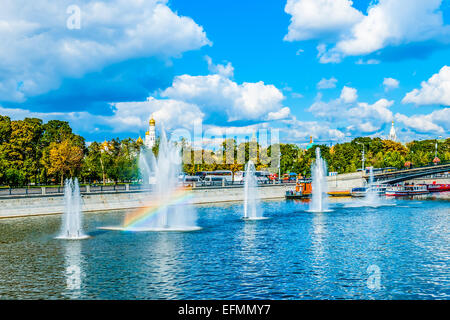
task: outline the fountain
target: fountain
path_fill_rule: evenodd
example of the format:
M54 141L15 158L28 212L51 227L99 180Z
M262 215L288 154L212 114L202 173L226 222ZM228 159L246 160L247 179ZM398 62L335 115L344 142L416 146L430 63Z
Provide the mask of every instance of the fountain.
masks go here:
M180 148L167 140L164 130L162 130L160 140L158 156L156 159L151 150L141 150L139 165L144 184L149 183L151 190L147 205L127 214L124 219L123 225L119 227L102 227L101 229L129 231L193 231L202 229L196 225L196 211L194 207L189 205L192 193L182 188L179 184L178 177L181 171L181 155Z
M259 199L257 183L257 179L255 175L255 168L254 163L250 160L247 164L245 175L244 192L244 215L243 219L250 220L257 220L268 219L262 216L262 211L259 206Z
M371 167L370 166L369 173L369 184L367 187L367 192L365 196L365 201L366 205L371 206L379 206L380 203L378 194L374 184L373 168Z
M77 178L73 179L67 179L65 182L64 194L65 210L63 215L63 219L61 233L57 238L60 239L76 240L85 239L89 237L83 233L82 226L81 196L80 193L78 179Z
M310 206L309 212L326 212L333 211L328 209L327 189L326 172L327 170L325 161L321 157L320 148L316 147L316 158L315 162L312 167L312 198Z
M367 189L364 199L354 201L345 205L345 207L370 207L375 208L385 206L396 206L395 202L392 201L382 200L379 195L376 187L374 181L373 169L371 166L369 169L369 182L366 187Z

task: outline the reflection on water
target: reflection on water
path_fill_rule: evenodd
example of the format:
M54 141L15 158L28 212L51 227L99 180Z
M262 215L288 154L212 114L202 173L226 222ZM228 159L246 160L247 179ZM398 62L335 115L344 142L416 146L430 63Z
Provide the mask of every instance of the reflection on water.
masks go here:
M165 293L165 298L170 299L177 299L179 289L177 286L177 273L181 271L177 261L179 260L177 249L170 234L166 232L163 232L158 235L156 240L149 249L152 253L153 259L148 263L151 267L154 282L159 284L161 291Z
M64 244L66 249L65 256L65 261L66 267L65 271L66 283L66 289L64 295L72 299L80 298L81 292L82 279L84 276L82 268L81 243L80 241L66 241Z
M83 228L92 237L83 241L62 241L53 239L60 229L61 217L55 216L0 220L0 299L243 299L450 299L450 284L449 201L396 200L397 206L374 208L344 206L352 199L342 199L331 202L333 212L319 213L308 213L308 203L291 201L265 201L260 204L269 220L254 222L242 222L242 203L198 206L199 224L203 229L197 232L100 232L96 227L119 224L126 212L86 214Z
M315 212L317 213L312 213L312 231L311 240L312 250L314 258L314 265L317 266L319 271L318 273L319 277L322 270L323 271L322 267L325 265L325 250L326 232L325 217L324 213L320 212Z

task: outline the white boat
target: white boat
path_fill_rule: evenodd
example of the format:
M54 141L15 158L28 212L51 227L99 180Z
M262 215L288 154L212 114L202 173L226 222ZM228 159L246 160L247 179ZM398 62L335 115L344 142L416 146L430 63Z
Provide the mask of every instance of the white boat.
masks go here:
M384 195L386 191L387 187L382 185L373 185L375 186L365 187L353 188L351 191L351 196L356 197L365 197L368 191L370 190L374 192L379 195Z
M429 193L429 192L426 185L398 185L396 186L388 187L386 190L386 196L407 196L425 194Z

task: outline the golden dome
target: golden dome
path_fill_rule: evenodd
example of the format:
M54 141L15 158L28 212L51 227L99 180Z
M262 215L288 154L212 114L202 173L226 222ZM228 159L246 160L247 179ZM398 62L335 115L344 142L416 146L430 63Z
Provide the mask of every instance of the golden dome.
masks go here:
M108 150L109 146L108 142L106 140L101 144L101 148L104 150Z
M146 136L150 135L149 134L149 131L146 131Z
M153 117L152 115L152 117L149 121L150 126L155 126L155 121Z
M136 142L139 144L143 144L143 140L140 135Z

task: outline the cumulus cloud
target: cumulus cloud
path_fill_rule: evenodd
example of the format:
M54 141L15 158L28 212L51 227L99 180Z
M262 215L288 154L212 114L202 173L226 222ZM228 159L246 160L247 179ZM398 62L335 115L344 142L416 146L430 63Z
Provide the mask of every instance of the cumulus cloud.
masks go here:
M291 24L289 25L288 34L283 38L287 41L306 40L324 36L330 37L338 35L342 31L347 29L362 19L363 17L362 13L352 7L352 1L348 0L288 0L285 8L285 12L291 15Z
M209 56L205 56L205 58L208 64L208 70L213 73L221 75L227 78L232 78L234 74L234 68L230 62L229 61L226 65L218 64L217 65L213 63L211 58Z
M381 99L372 104L357 101L357 89L344 86L339 97L339 98L326 102L320 98L309 107L308 111L319 117L331 122L336 125L345 126L347 130L357 134L362 134L373 133L381 129L382 126L392 120L393 115L389 108L393 105L394 101L389 101L385 99Z
M335 46L327 50L318 51L321 63L340 62L344 56L366 55L389 46L396 46L408 43L430 40L445 41L450 32L449 27L444 25L442 13L439 9L443 0L381 0L370 6L366 15L352 7L352 1L340 0L341 1L288 0L286 6L286 12L292 15L289 31L284 40L296 40L317 39L331 43L329 34L334 35Z
M383 86L384 86L386 91L389 91L387 90L398 88L399 84L399 81L393 78L384 78L383 82Z
M227 116L229 121L242 120L256 120L265 118L269 112L277 112L283 108L282 103L284 96L281 91L272 85L267 85L261 81L254 83L245 82L241 84L235 82L220 74L212 74L214 75L200 76L183 75L175 77L172 86L164 90L161 94L161 96L186 102L198 105L203 111L221 113Z
M317 83L317 88L320 89L324 89L335 88L338 80L335 78L333 77L329 79L323 78Z
M330 123L322 121L321 122L315 121L304 121L298 120L295 116L290 119L282 121L283 127L279 130L287 135L283 140L289 141L290 142L299 143L299 141L308 141L310 136L317 140L328 141L339 141L345 138L348 134L338 129L332 127Z
M340 96L340 100L346 103L350 103L356 101L357 97L357 89L345 86L344 86L341 92Z
M450 108L444 108L444 109L434 111L429 114L423 115L416 115L408 116L397 113L395 116L396 120L401 123L408 128L418 133L439 134L444 134L450 132Z
M388 45L397 45L403 43L428 40L437 36L441 36L444 31L443 26L442 12L438 11L442 1L440 0L430 0L426 1L416 0L384 0L373 6L368 10L368 14L360 22L353 26L349 38L341 41L337 44L336 48L344 54L351 55L367 54L383 48Z
M424 105L437 104L441 105L450 106L450 66L444 66L438 73L433 75L428 81L422 81L420 89L415 89L410 92L406 94L401 103L413 103L417 105Z
M269 112L268 115L267 120L278 120L288 118L290 115L290 109L289 107L285 107L276 112Z
M148 125L149 116L153 114L154 119L169 129L178 128L192 128L195 122L203 119L204 115L198 107L198 106L181 101L170 99L156 99L150 96L147 101L141 102L127 102L115 103L112 105L114 114L113 116L104 118L106 122L119 131L131 131L137 128L144 128Z
M63 78L70 77L74 78L81 77L87 73L97 71L110 64L134 58L156 56L165 58L177 56L186 51L196 49L210 44L202 27L196 24L191 18L178 15L167 6L168 0L160 0L142 1L138 0L82 1L77 3L80 9L80 29L67 29L67 21L70 16L66 9L74 2L67 0L54 1L46 0L27 1L23 0L3 0L0 15L0 67L2 71L0 77L0 100L20 102L30 97L58 88Z

